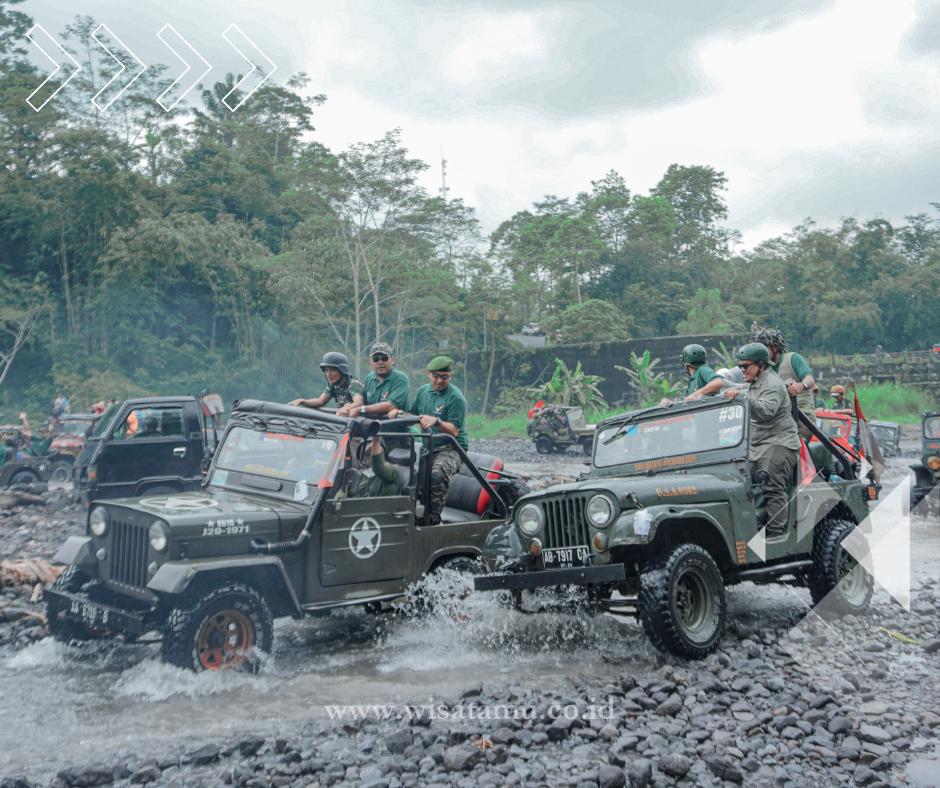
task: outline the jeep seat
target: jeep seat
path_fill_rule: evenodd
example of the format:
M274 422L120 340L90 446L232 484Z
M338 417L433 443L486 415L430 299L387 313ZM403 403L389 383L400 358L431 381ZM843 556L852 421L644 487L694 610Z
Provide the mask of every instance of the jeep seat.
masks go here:
M479 519L485 514L491 502L491 497L464 464L459 471L451 480L445 502L445 510L441 518L447 522L452 521L451 517L459 515L463 521ZM470 452L468 456L474 464L488 480L499 478L499 474L493 471L501 471L505 465L502 460L492 455ZM448 509L456 511L451 513Z

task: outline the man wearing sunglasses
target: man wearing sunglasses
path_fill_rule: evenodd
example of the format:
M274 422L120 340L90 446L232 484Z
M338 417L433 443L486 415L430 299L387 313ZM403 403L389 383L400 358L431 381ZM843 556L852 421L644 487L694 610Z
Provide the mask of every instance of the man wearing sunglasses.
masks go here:
M465 451L470 448L465 426L467 405L462 392L450 382L453 372L454 361L446 356L437 356L431 360L427 366L429 381L418 389L408 412L420 416L420 427L435 434L443 433L452 436ZM430 484L430 498L427 504L427 524L432 525L441 523L441 515L451 478L459 471L462 463L460 456L454 448L445 444L433 447ZM388 418L394 418L405 413L401 408L389 411Z
M778 375L787 387L790 398L795 398L798 408L811 421L815 421L815 408L812 388L815 383L814 373L805 358L799 354L787 350L787 344L782 332L773 328L761 328L753 335L752 340L765 345L768 349L771 369ZM810 440L811 434L808 427L800 423L797 430L805 440Z
M358 407L349 405L339 410L337 415L379 417L384 416L394 409L406 409L408 404L410 383L407 375L394 367L394 359L390 345L377 340L371 347L369 358L371 369L364 379L365 398L364 403Z
M756 341L741 347L737 354L737 363L749 385L746 389L728 388L721 393L729 399L746 394L750 417L749 459L756 470L764 470L768 477L763 487L766 504L766 524L769 537L780 536L786 533L788 518L788 490L798 458L800 446L796 423L793 417L787 386L770 367L771 361L767 347Z

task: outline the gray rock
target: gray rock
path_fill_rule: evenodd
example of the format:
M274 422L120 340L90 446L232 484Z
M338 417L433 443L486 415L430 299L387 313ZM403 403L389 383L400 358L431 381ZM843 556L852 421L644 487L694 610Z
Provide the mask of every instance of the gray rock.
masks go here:
M248 737L239 741L238 746L239 754L243 757L251 757L257 754L263 746L265 740L260 737Z
M707 758L706 763L710 771L720 779L738 784L742 784L744 778L742 772L736 767L728 761L718 757Z
M113 770L103 765L94 765L86 767L62 770L57 773L56 780L70 788L84 788L112 783L114 779Z
M867 785L877 781L879 776L871 769L866 766L862 765L857 767L853 775L853 780L856 785Z
M940 651L940 638L936 638L924 642L922 645L923 650L928 654L932 654Z
M691 767L691 762L687 757L679 753L669 753L658 760L657 767L660 771L673 777L680 778L685 776Z
M627 772L630 788L646 788L652 784L653 778L653 766L650 760L643 758L637 758L629 763L627 767Z
M610 741L616 740L619 736L619 732L616 726L610 723L606 723L598 732L599 737L605 740Z
M481 757L481 752L475 747L463 744L447 748L444 753L443 765L447 769L453 771L462 771L472 769L479 761Z
M412 744L414 736L411 730L407 728L403 728L385 737L384 742L387 749L394 754L402 754Z
M891 740L891 735L883 728L865 723L862 723L859 727L858 735L860 739L877 744L884 744Z
M827 726L829 733L836 735L850 730L852 726L851 722L847 717L837 715L830 720Z
M162 773L160 769L155 762L143 766L134 771L130 778L131 782L137 784L145 784L156 781L161 777Z
M626 784L626 779L623 770L614 766L604 765L598 771L598 782L601 788L623 788Z
M206 765L218 761L220 756L220 748L216 745L209 744L190 753L184 758L184 762L196 765Z
M862 714L876 716L880 716L884 714L889 710L886 704L876 701L870 701L861 704L858 711Z
M683 707L682 699L678 695L673 694L656 707L656 713L662 716L675 716Z
M554 742L560 741L568 737L571 734L572 720L562 718L558 718L547 728L546 732L548 739Z

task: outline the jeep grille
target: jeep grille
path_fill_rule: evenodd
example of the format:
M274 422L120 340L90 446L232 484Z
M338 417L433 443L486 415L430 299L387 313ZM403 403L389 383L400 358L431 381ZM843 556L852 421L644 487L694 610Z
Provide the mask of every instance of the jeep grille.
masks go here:
M111 524L112 538L110 556L110 580L136 587L146 587L146 568L149 545L148 531L145 527L136 526L114 519Z
M545 519L545 548L567 547L590 544L589 528L584 515L584 510L588 495L574 495L570 496L542 499L541 504Z

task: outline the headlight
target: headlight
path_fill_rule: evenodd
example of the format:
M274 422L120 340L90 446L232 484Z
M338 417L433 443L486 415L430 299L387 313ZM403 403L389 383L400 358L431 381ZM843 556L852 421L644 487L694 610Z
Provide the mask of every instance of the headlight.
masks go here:
M166 548L168 539L165 525L162 521L158 520L153 522L149 529L149 541L152 548L157 551L162 551Z
M926 464L928 468L933 471L940 470L940 456L931 456L927 458Z
M88 521L90 530L92 534L98 537L103 537L107 531L109 521L106 508L102 506L96 506L91 510Z
M530 503L525 505L520 509L517 522L521 531L527 536L533 536L540 530L542 523L542 513L540 507L535 504Z
M610 499L603 495L596 495L589 500L586 507L586 515L589 521L594 527L603 528L610 524L613 518L614 510Z

